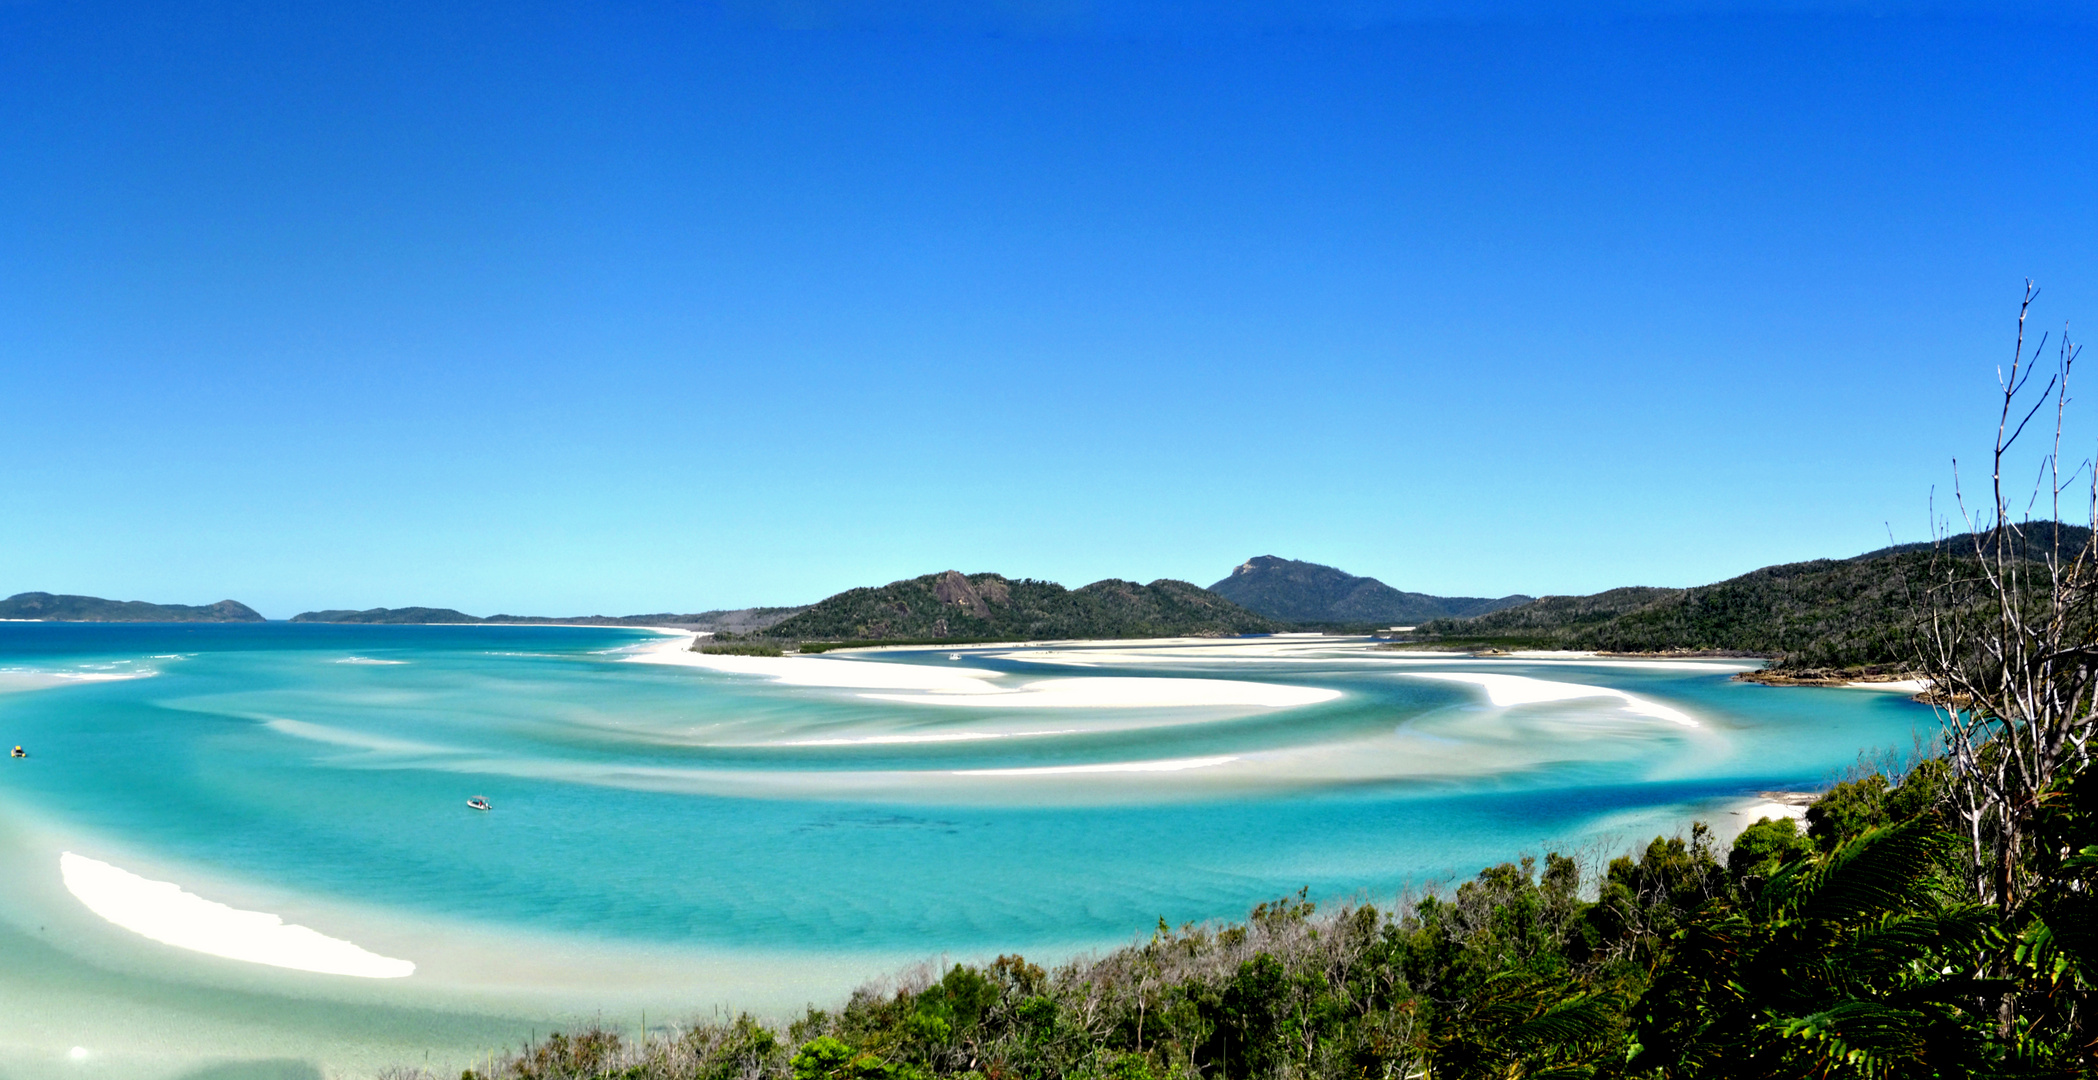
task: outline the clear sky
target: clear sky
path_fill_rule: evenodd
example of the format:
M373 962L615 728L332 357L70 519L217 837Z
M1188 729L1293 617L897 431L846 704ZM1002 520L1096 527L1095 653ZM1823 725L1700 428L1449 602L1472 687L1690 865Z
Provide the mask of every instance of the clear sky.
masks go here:
M484 613L620 613L794 602L949 567L1083 583L1107 576L1211 582L1256 553L1323 561L1415 591L1491 595L1706 583L1763 565L1925 537L1932 488L1986 447L1994 379L2026 276L2044 286L2038 322L2098 318L2098 4L2005 4L1033 3L146 3L0 2L0 587L197 604L234 596L277 618L309 608L428 604Z

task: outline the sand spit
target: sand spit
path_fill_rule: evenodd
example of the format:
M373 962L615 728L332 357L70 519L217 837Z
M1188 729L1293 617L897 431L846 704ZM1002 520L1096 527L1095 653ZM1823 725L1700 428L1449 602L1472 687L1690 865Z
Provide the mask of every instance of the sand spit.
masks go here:
M1600 697L1619 698L1628 711L1688 727L1699 727L1698 721L1680 710L1613 688L1552 681L1512 675L1441 672L1409 672L1410 677L1476 684L1482 688L1493 705L1502 707Z
M653 642L631 652L628 661L698 667L725 673L765 677L788 685L860 691L863 698L914 704L1008 708L1132 708L1227 707L1292 708L1335 700L1343 695L1332 689L1206 678L1149 678L1077 676L1020 682L993 670L960 666L886 663L825 655L768 657L707 654L690 651L690 637Z
M403 978L413 974L417 966L409 961L384 957L303 926L287 924L276 914L236 909L192 894L169 882L152 881L109 864L68 851L59 856L64 886L92 912L109 922L153 940L180 948L236 960L318 973L377 979Z
M15 691L30 691L60 687L135 680L158 676L158 671L148 669L120 672L49 671L25 669L0 670L0 693Z

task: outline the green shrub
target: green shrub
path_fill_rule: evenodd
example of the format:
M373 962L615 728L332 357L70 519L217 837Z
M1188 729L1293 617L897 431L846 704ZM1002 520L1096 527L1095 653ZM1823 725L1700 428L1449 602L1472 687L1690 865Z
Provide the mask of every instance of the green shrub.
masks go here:
M715 643L709 642L701 645L698 649L702 654L777 657L782 656L782 650L779 645L756 642Z
M1766 878L1783 864L1815 851L1815 844L1800 831L1796 822L1789 818L1763 818L1747 828L1736 840L1728 858L1728 869L1737 882L1752 877Z

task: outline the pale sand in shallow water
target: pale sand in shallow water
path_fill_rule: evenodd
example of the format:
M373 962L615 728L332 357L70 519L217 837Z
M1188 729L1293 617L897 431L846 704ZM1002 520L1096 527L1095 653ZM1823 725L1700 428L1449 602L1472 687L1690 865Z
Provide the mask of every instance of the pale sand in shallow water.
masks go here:
M1601 697L1620 699L1628 711L1665 720L1686 727L1698 727L1698 721L1679 710L1617 689L1511 675L1433 672L1410 673L1410 677L1468 683L1480 686L1494 705L1504 707Z
M381 979L403 978L415 973L413 962L376 955L347 941L329 937L303 926L285 923L278 915L242 910L202 898L168 882L153 881L107 863L67 851L59 859L65 887L90 910L107 921L155 941L214 956L317 973Z
M1162 708L1220 706L1291 708L1335 700L1343 695L1336 690L1231 680L1076 676L1016 683L998 672L978 668L885 663L826 656L755 657L691 652L689 637L648 644L627 657L630 661L696 667L732 674L759 676L796 686L866 691L858 696L902 703L1007 708Z

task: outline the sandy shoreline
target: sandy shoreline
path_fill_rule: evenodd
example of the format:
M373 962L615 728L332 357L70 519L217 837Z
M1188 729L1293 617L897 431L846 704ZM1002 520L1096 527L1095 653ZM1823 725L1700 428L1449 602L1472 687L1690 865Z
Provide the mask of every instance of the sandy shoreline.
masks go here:
M1803 834L1806 829L1806 812L1809 805L1821 794L1814 792L1785 792L1765 791L1731 804L1723 815L1723 820L1712 823L1716 839L1728 846L1747 828L1763 819L1789 819L1795 821Z

